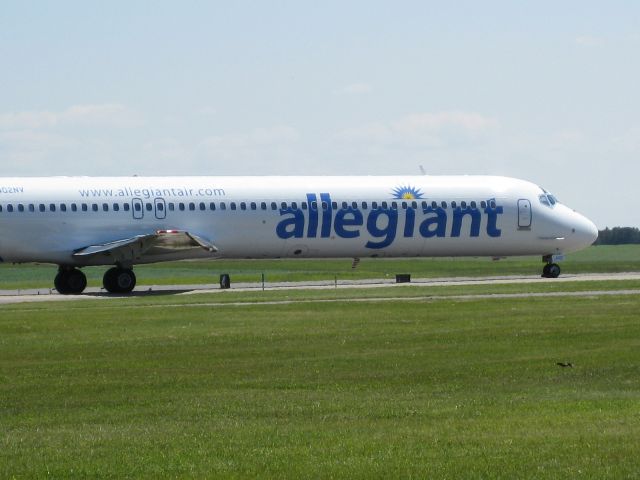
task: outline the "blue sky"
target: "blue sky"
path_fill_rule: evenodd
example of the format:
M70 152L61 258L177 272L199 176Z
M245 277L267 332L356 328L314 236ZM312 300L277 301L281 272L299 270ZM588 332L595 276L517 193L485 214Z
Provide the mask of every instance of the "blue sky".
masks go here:
M562 201L592 218L599 226L640 225L640 209L635 208L636 179L640 176L640 4L636 2L430 2L426 1L274 2L14 2L3 2L0 11L0 175L293 174L418 174L420 164L430 174L503 174L533 180L556 194Z

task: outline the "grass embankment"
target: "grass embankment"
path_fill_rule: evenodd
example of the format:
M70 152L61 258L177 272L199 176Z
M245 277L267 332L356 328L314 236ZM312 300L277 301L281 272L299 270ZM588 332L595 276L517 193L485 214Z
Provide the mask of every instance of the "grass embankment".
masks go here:
M561 298L504 300L305 303L285 305L210 306L187 304L175 297L161 297L157 308L143 307L151 298L2 306L0 315L0 477L201 477L484 478L633 478L640 469L640 324L638 320L640 297ZM232 297L224 294L188 297L193 300ZM265 300L285 293L259 293ZM574 367L560 368L555 362L571 362Z
M364 258L356 269L351 269L351 259L285 260L227 260L176 262L135 266L140 285L193 284L213 284L218 282L220 273L230 273L233 282L259 282L263 272L267 282L296 281L373 279L393 278L398 273L410 273L415 278L508 275L529 275L541 273L542 263L540 257L525 257L494 261L486 258L396 259L376 259ZM640 271L640 245L622 246L598 246L570 255L562 265L563 273L591 273ZM56 266L38 265L0 265L0 289L51 288L56 271ZM101 287L105 267L84 268L91 286Z

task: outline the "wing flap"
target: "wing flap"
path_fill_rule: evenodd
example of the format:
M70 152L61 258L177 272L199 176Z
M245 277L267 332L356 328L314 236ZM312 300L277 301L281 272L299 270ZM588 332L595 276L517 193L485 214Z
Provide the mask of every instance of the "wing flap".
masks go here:
M129 238L121 239L101 244L87 246L76 250L73 254L74 257L88 257L96 255L112 255L121 258L138 258L143 255L148 254L157 254L168 253L190 249L200 248L212 253L219 251L211 242L202 237L186 231L176 230L159 230L152 234L140 235Z

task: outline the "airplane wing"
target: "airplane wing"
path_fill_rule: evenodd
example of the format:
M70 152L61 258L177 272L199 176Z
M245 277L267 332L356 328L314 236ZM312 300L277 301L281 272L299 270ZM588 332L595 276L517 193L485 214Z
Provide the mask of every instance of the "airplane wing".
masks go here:
M202 237L186 231L176 230L159 230L154 233L136 236L105 243L83 247L74 251L73 256L78 258L99 255L112 256L122 260L139 258L147 255L151 256L175 253L179 251L200 248L212 253L219 251L212 243Z

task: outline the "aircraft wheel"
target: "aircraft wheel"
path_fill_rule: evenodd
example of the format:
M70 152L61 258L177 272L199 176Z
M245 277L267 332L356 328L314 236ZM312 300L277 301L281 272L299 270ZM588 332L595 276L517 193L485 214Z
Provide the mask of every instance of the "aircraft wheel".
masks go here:
M558 278L561 272L561 267L557 264L553 263L548 265L548 278Z
M54 280L54 285L59 294L65 295L70 293L68 286L67 278L69 273L65 271L59 271Z
M549 274L550 266L552 264L545 264L544 268L543 266L543 270L542 277L545 278L549 278Z
M71 294L78 294L82 293L85 289L87 285L87 280L85 274L81 271L77 269L73 269L67 273L67 280L66 282Z
M73 269L69 270L60 270L56 276L54 282L55 288L59 293L64 295L73 294L79 294L83 292L87 285L87 280L85 274L77 269Z
M113 267L106 272L103 278L104 289L111 293L130 293L135 288L136 282L136 277L133 271L134 270L115 267Z

